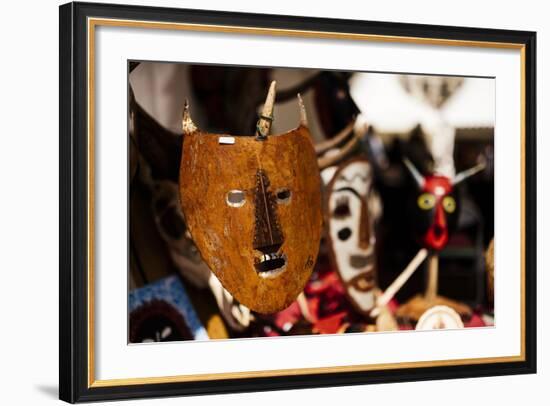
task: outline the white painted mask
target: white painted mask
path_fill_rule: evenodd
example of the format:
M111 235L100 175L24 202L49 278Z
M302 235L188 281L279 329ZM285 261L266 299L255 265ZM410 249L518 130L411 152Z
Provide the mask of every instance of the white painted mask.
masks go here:
M376 267L374 246L375 242L374 232L373 215L369 207L372 179L371 166L365 158L356 158L344 163L337 169L327 187L326 201L327 207L328 241L331 260L336 268L343 283L350 301L359 312L366 314L375 306Z

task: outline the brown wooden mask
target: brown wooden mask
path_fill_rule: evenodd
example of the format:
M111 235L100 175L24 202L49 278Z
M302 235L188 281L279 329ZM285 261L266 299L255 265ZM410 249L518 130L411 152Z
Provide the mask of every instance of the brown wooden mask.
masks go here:
M189 230L204 260L229 292L244 305L260 313L272 313L282 310L292 303L303 289L311 274L318 252L322 225L320 179L316 156L307 126L304 108L300 98L301 120L299 127L281 135L269 135L275 91L273 82L258 125L256 136L230 136L201 132L191 120L186 106L183 123L184 138L180 172L180 200Z

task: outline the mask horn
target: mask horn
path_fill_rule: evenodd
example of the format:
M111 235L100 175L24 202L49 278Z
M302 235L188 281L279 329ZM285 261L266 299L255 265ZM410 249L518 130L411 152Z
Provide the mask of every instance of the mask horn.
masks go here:
M304 103L300 93L297 94L300 114L300 126L307 127L308 127L308 124L307 115Z
M189 104L188 100L185 100L185 101L182 120L182 128L184 136L188 135L193 133L198 130L195 124L191 118L189 110Z
M266 100L259 119L257 123L256 134L256 138L260 140L266 139L269 134L273 120L273 114L276 92L276 81L272 81L270 85Z
M486 163L485 162L481 162L475 166L462 172L461 172L454 177L452 184L456 185L460 183L470 177L485 169L486 165Z
M403 161L410 173L414 179L419 188L422 188L424 184L424 178L417 169L408 158L404 158Z

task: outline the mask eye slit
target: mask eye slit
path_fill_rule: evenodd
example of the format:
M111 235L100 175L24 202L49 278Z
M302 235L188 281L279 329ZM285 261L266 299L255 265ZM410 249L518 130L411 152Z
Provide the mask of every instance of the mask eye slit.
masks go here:
M281 204L285 204L289 202L291 197L291 192L289 189L285 188L281 188L276 191L276 198L278 203Z
M450 196L445 196L443 199L443 206L446 212L451 213L453 213L456 209L456 202L454 198Z
M226 203L231 207L241 207L245 204L246 200L244 191L238 190L232 190L227 193L226 199Z
M351 216L351 213L349 205L349 201L347 197L343 197L338 199L337 199L335 208L333 211L333 217L336 218L340 219L345 218Z

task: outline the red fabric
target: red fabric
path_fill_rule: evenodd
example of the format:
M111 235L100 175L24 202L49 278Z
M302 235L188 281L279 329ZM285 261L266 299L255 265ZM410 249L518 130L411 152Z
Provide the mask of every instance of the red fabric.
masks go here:
M343 333L349 326L354 326L361 331L366 330L367 324L374 324L374 321L365 319L365 317L357 313L347 299L344 288L336 272L328 267L323 270L316 271L304 289L307 304L311 317L310 334L326 334ZM261 335L266 336L272 336L283 335L290 331L297 323L304 323L305 319L296 300L288 308L269 317L274 327L264 326ZM476 309L471 319L465 322L465 327L483 327L487 325L482 318L482 312ZM389 302L388 308L394 315L400 304L394 299ZM409 323L401 323L398 330L414 330L415 326Z
M338 276L334 270L328 269L315 272L305 288L304 293L311 318L311 332L314 334L330 334L343 332L347 326L354 322L361 322L361 316L357 315L348 301L346 297L344 288ZM286 309L273 315L273 322L277 327L283 331L289 331L290 327L304 318L297 302L294 302Z
M475 311L470 320L464 323L465 327L468 328L480 327L484 327L488 326L484 321L481 314Z

